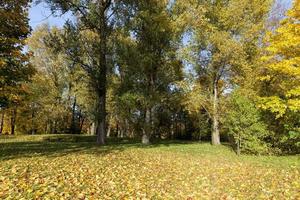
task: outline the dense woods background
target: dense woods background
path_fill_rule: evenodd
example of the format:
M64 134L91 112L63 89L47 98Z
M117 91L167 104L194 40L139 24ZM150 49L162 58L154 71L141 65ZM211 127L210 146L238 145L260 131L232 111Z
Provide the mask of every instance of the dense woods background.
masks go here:
M119 137L140 138L143 144L147 144L155 138L164 139L209 140L214 145L229 141L237 152L263 154L300 153L300 147L300 26L300 0L295 0L292 7L286 12L280 1L262 0L172 0L122 0L118 1L108 0L83 1L71 0L44 0L56 16L70 11L74 16L62 28L50 27L45 23L32 32L28 23L28 9L31 3L38 3L42 1L14 0L1 0L0 5L0 104L1 108L0 127L0 134L96 134L98 144L105 144L105 137Z

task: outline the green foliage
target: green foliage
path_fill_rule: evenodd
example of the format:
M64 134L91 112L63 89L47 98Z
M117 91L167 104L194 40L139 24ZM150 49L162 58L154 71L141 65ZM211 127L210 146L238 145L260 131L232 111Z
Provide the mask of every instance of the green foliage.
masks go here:
M225 122L229 134L233 136L235 143L237 147L238 154L240 153L239 151L258 154L263 154L268 152L268 147L264 140L266 137L270 136L270 132L267 129L267 127L261 119L261 115L259 111L255 106L254 102L253 102L245 96L242 95L239 91L235 91L231 96L229 105L231 106L226 115Z
M224 111L224 91L232 88L236 85L243 85L245 79L250 73L255 66L255 61L257 58L258 44L261 33L270 5L270 1L258 0L259 1L245 0L233 0L229 1L225 0L213 1L176 1L174 8L178 17L179 24L186 23L188 28L183 34L188 38L181 51L181 59L185 61L192 67L193 71L194 83L190 98L193 102L194 108L198 106L205 110L212 121L212 144L219 144L220 138L219 134L221 115Z
M68 12L76 16L61 28L42 26L37 28L26 41L30 54L24 51L25 40L29 34L27 11L30 1L3 0L0 4L0 106L1 110L0 133L7 133L16 129L18 133L97 133L97 142L104 145L106 137L120 137L141 138L144 143L156 138L172 138L206 140L211 133L212 145L220 145L220 139L225 142L229 133L242 152L262 154L268 152L271 146L276 152L291 153L299 153L299 128L300 121L299 108L300 85L299 77L299 0L294 1L294 5L276 29L268 32L268 24L273 24L274 13L271 9L272 0L219 0L215 1L191 0L170 1L166 0L122 0L118 1L106 0L37 0L48 4L54 14L62 14ZM238 87L240 91L230 92Z
M178 93L171 88L174 83L182 78L182 64L176 57L177 44L179 39L174 26L173 21L168 9L168 1L149 1L125 2L126 9L134 13L129 20L119 19L128 26L121 27L117 35L116 56L117 69L119 73L115 76L117 80L115 91L115 110L116 116L112 116L124 127L126 133L134 131L138 137L142 131L149 137L155 133L160 134L165 134L169 128L170 114L174 104L171 100L175 100Z
M288 154L296 153L300 153L300 132L299 125L300 117L299 113L289 112L287 113L286 113L284 118L276 119L277 123L273 128L276 127L281 131L277 131L274 140L275 146L279 148L285 153L290 153ZM277 122L279 121L280 123Z
M30 32L29 22L28 15L27 11L29 6L30 0L4 0L0 2L0 99L1 107L6 107L9 103L15 104L19 103L22 98L22 94L26 93L26 89L22 85L24 82L29 81L34 72L34 70L28 61L31 54L23 52L25 41Z

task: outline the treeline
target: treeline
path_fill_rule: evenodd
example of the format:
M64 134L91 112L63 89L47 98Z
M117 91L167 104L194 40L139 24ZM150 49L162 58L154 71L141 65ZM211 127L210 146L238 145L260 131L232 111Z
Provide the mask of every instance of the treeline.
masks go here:
M44 0L56 15L72 12L74 17L67 22L63 28L51 27L43 24L30 34L27 13L29 1L4 1L1 5L0 19L1 41L0 73L1 79L1 134L57 134L61 133L80 134L96 134L98 144L104 144L106 137L120 137L141 138L143 144L148 144L154 138L170 139L211 140L213 145L218 145L223 141L232 143L237 152L261 154L299 153L300 148L300 68L300 30L299 26L300 0L295 0L291 9L281 16L278 2L262 0L218 0L214 1L186 0L169 1L165 0L122 0L118 1L104 0L89 1L57 0ZM28 46L28 51L23 50L24 45Z

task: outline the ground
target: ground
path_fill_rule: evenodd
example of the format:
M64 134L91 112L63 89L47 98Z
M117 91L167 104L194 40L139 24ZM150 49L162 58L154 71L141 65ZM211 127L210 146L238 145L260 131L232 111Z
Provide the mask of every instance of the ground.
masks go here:
M280 199L300 199L300 160L299 156L274 157L270 156L237 156L228 146L220 146L214 147L207 143L188 143L176 141L162 142L145 147L132 141L124 140L111 140L107 146L99 147L93 142L95 138L90 136L18 136L12 137L0 136L0 199L144 199Z

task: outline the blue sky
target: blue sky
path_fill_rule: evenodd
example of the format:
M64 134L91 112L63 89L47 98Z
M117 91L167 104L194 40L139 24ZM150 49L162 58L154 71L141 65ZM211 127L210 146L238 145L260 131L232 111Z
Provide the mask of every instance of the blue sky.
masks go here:
M37 5L35 5L33 4L30 9L29 12L30 26L34 29L39 25L46 23L47 23L51 26L55 26L62 27L67 19L70 18L70 15L67 15L56 17L52 15L48 5L44 4L45 3L41 3Z
M55 26L62 27L65 21L69 18L70 18L70 15L66 15L59 17L54 17L51 13L49 6L43 3L42 3L38 5L32 5L29 11L30 25L34 30L38 25L40 25L46 23L47 23L51 26ZM277 0L280 2L289 6L291 5L292 0Z

